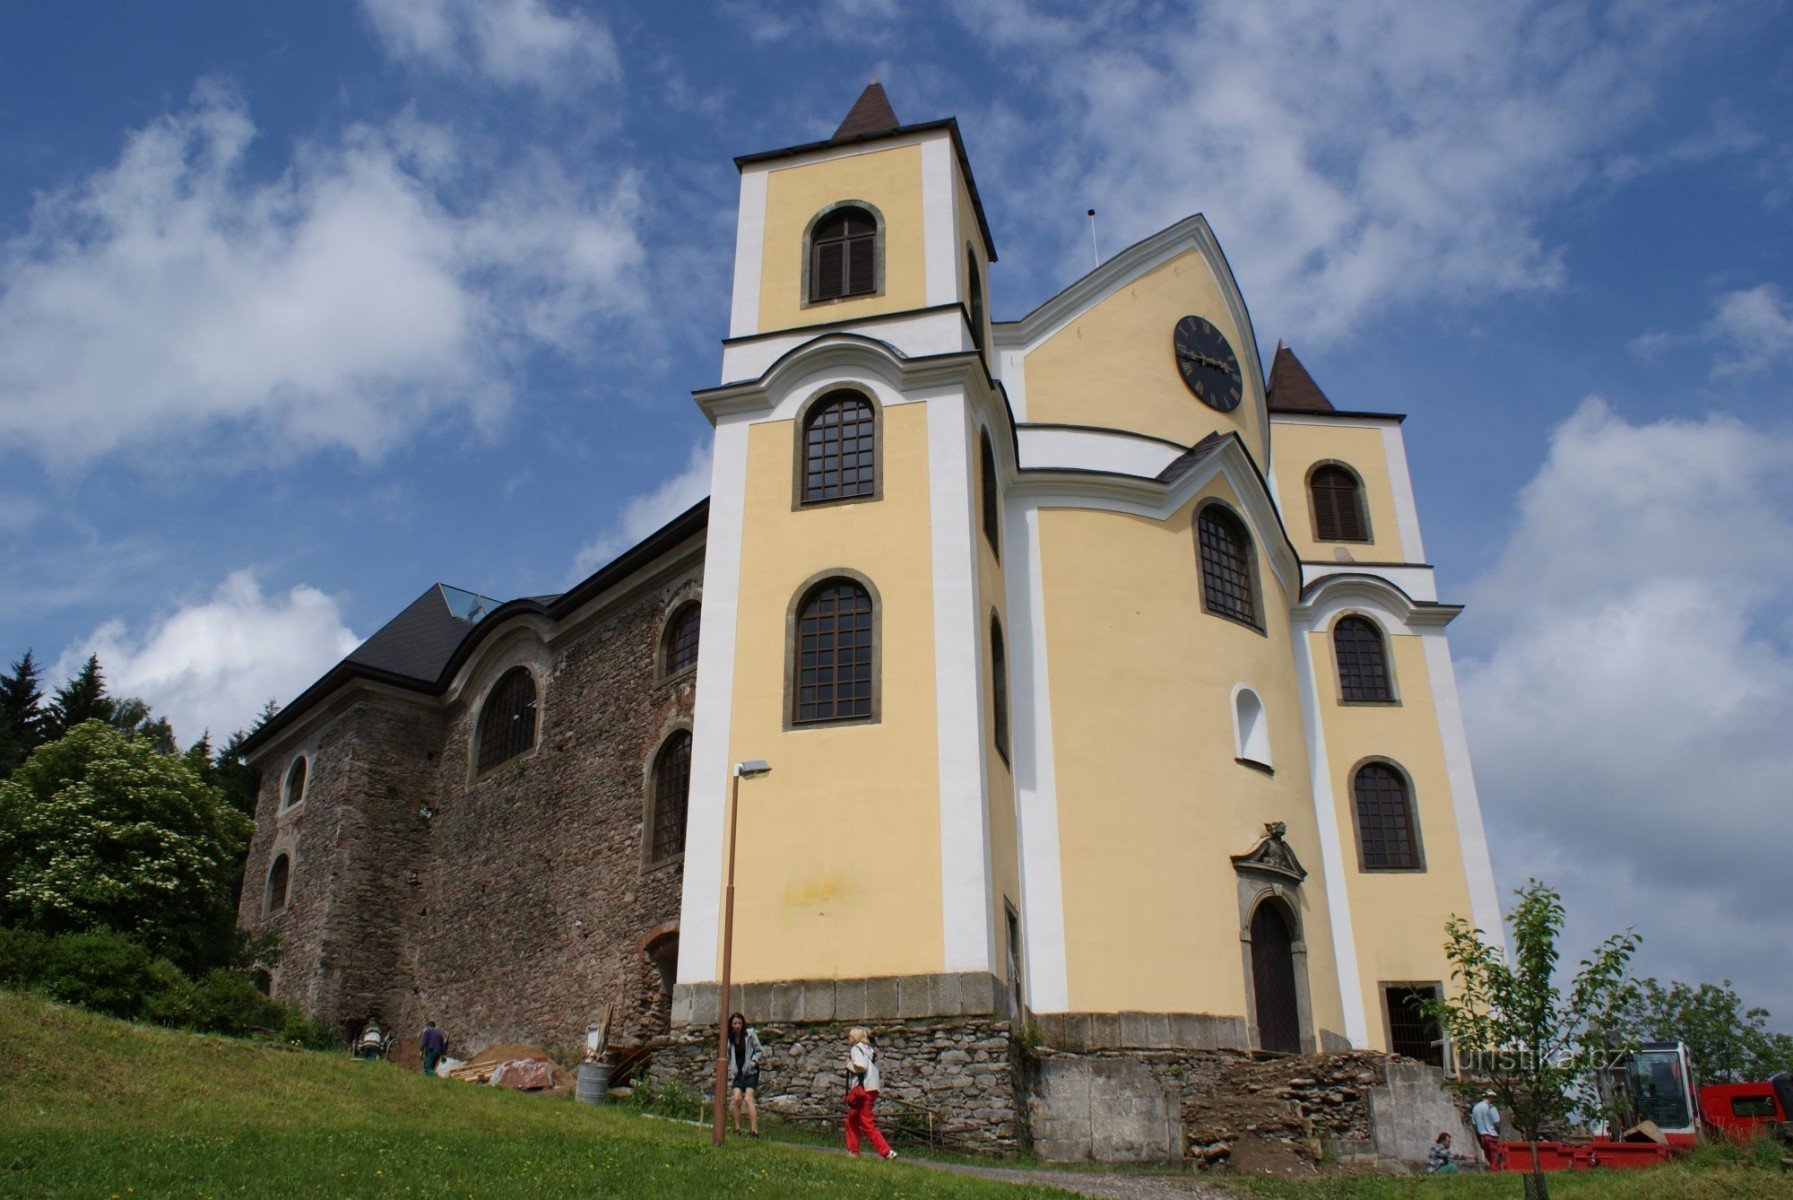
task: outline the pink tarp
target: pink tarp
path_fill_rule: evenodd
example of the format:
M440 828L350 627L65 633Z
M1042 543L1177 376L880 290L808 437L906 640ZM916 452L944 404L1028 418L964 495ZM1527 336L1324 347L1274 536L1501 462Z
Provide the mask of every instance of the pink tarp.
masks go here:
M508 1087L518 1090L533 1090L551 1088L554 1084L554 1069L552 1063L545 1059L512 1059L499 1064L494 1068L489 1081L491 1085Z

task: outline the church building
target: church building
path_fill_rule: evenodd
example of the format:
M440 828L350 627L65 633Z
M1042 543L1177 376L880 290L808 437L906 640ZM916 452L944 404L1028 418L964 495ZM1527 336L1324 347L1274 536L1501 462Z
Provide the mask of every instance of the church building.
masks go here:
M657 1048L654 1075L699 1084L719 1013L741 1008L769 1034L770 1071L803 1107L811 1052L848 1024L871 1025L914 1083L950 1050L968 1082L919 1090L1005 1146L1028 1108L1010 1046L1018 1036L1075 1052L1307 1053L1364 1048L1441 1063L1438 1041L1407 1000L1448 986L1442 928L1457 914L1498 935L1500 920L1446 633L1460 607L1440 601L1421 538L1399 415L1333 403L1285 345L1265 370L1247 306L1208 222L1195 214L1114 255L1019 320L994 321L998 255L956 121L900 124L874 82L829 140L742 157L731 310L717 385L693 393L714 428L710 497L564 594L502 600L436 584L255 734L249 752L265 778L242 903L243 924L284 935L274 994L349 1025L375 1015L404 1032L434 1018L466 1047L504 1039L564 1046L610 1003L624 1039ZM718 997L729 862L733 861L732 994Z

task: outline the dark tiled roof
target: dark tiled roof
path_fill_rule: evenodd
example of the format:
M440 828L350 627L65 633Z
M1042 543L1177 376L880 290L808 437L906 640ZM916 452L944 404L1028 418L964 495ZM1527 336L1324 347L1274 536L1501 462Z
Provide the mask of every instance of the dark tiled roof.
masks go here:
M1285 345L1279 343L1274 357L1268 385L1267 407L1275 411L1329 413L1334 412L1335 408L1293 352Z
M450 610L441 585L437 583L370 637L346 658L345 662L433 683L462 640L473 628L476 622L458 617Z
M900 128L900 123L897 119L881 84L874 79L863 91L830 140L840 142L889 133Z
M1163 483L1172 484L1187 474L1222 445L1227 440L1226 435L1215 432L1209 434L1166 466L1156 478Z

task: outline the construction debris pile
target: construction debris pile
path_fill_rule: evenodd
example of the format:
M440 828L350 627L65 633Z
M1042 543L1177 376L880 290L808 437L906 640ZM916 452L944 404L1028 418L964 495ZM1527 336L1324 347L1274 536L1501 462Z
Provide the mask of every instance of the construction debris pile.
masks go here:
M555 1066L546 1054L538 1048L522 1043L504 1043L487 1048L474 1058L449 1070L448 1077L462 1081L508 1087L523 1091L553 1090L557 1083Z

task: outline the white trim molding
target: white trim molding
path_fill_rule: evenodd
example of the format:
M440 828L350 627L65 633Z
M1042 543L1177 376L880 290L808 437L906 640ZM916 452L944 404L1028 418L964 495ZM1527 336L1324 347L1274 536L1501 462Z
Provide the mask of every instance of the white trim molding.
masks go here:
M768 172L742 173L737 225L737 233L729 331L729 337L749 336L758 332L767 196ZM727 363L725 354L723 379L727 380Z
M1438 726L1470 896L1472 919L1494 945L1505 946L1504 928L1467 741L1448 638L1443 628L1435 627L1421 631L1427 669L1435 703Z

